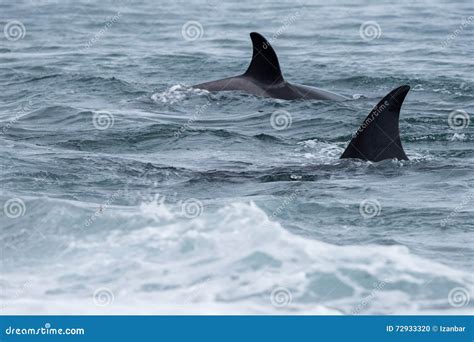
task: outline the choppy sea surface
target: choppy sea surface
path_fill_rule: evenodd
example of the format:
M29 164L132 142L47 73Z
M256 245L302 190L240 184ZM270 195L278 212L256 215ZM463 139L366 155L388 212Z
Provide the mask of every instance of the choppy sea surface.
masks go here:
M474 218L473 201L474 126L473 27L474 4L470 1L438 2L354 2L214 1L1 1L0 6L0 175L1 313L40 314L44 313L95 314L105 313L366 314L473 313ZM286 80L316 86L351 97L344 102L274 100L234 92L212 93L190 89L191 85L244 72L251 58L250 31L258 31L272 41ZM369 110L390 90L405 83L412 87L401 110L400 132L409 161L370 162L338 159Z

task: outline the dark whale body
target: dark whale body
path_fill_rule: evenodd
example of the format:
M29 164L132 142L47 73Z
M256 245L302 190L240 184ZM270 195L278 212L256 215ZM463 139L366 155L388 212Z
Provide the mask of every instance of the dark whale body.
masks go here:
M303 85L295 84L285 81L282 75L277 57L272 47L260 34L253 32L251 36L253 47L253 56L250 65L245 73L241 75L195 85L194 88L205 89L209 91L243 91L254 95L288 100L299 99L311 99L340 101L348 99L337 94L320 89ZM388 159L409 160L402 146L399 131L399 117L402 104L410 88L409 86L405 85L393 90L384 97L371 111L355 134L340 158L344 159L349 158L366 160L376 162Z
M372 110L354 135L351 141L340 158L352 158L372 161L376 162L388 159L409 160L402 146L399 131L399 117L402 104L410 88L409 86L405 85L393 90L382 99Z
M263 36L253 31L250 35L253 43L253 55L250 65L245 73L241 75L195 85L192 87L212 91L241 91L259 96L275 98L287 100L302 99L309 99L338 101L347 100L348 98L334 93L317 88L288 82L283 78L276 53Z

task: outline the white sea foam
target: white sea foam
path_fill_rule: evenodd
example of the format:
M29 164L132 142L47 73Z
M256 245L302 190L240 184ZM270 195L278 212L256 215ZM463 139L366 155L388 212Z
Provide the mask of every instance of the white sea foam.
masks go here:
M192 87L180 84L177 84L163 91L154 93L151 97L152 100L156 102L169 104L173 104L181 102L191 95L207 95L210 93L205 90L192 88Z
M317 140L318 139L313 139L296 143L298 146L295 150L299 153L303 153L303 157L306 159L310 159L312 162L327 163L333 162L337 160L343 152L344 148L334 143L329 143Z
M455 286L472 289L472 277L464 272L415 256L404 246L338 246L295 235L273 220L255 204L238 202L215 209L204 209L201 215L193 219L184 218L178 204L167 204L158 199L130 210L113 207L103 213L102 223L107 229L85 235L69 244L68 252L60 260L52 261L27 272L11 271L4 280L4 311L10 313L217 313L277 313L321 314L414 313L445 310L455 312L463 309L449 307L448 291ZM113 293L114 301L106 306L95 306L92 297L97 288L107 288ZM291 295L281 305L276 305L272 293L283 288ZM112 223L112 218L127 222L132 229L122 229ZM27 287L16 294L25 282Z

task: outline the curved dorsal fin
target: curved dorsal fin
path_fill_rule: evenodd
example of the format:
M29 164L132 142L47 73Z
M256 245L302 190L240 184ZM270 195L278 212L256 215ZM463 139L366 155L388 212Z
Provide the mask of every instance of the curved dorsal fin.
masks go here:
M270 44L263 36L255 32L250 33L253 46L253 54L251 62L247 70L244 74L244 76L250 77L267 84L275 84L284 80L280 68L277 56Z
M402 104L410 88L407 84L393 90L387 95L377 104L364 121L340 158L355 158L377 162L386 159L408 160L401 144L399 129L399 115Z

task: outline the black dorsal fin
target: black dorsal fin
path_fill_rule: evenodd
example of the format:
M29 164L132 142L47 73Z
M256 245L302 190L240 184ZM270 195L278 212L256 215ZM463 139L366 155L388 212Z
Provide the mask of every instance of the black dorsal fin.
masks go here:
M244 76L250 77L260 82L268 84L275 84L283 81L283 78L277 56L270 44L263 36L255 32L250 33L250 34L253 45L253 54L251 62L247 70L244 74Z
M393 90L380 101L369 114L355 135L340 158L355 158L377 162L382 160L395 158L399 160L408 160L401 143L399 131L399 115L402 104L410 88L409 86L405 85Z

